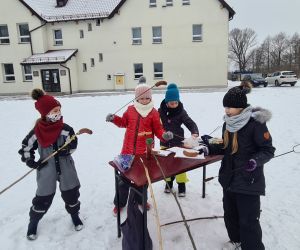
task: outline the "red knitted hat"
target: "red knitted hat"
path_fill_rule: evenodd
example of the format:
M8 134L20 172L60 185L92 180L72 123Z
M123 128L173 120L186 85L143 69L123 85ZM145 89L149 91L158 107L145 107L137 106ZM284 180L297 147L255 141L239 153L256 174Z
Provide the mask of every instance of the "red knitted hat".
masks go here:
M52 96L45 94L43 90L39 89L34 89L31 95L34 100L36 100L35 104L35 108L38 110L42 117L46 116L52 109L58 106L61 106L61 104Z

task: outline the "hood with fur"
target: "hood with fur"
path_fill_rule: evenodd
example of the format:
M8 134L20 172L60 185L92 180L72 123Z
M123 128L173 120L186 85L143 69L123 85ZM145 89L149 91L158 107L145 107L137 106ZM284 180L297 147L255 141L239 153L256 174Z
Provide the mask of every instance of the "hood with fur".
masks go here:
M261 123L265 123L269 121L271 119L272 115L272 114L269 110L261 108L262 107L256 107L252 109L252 117L257 121Z

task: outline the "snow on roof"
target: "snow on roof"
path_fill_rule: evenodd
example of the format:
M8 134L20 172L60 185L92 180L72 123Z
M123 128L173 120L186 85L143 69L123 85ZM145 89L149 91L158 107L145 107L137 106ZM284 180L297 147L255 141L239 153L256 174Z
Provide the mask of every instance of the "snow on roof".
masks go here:
M24 61L20 63L23 65L26 64L33 65L40 64L59 63L64 63L70 59L73 55L77 53L78 50L76 49L67 49L63 50L49 51L45 53L37 54L31 56L23 60Z
M30 8L38 15L43 19L48 22L63 21L83 19L102 18L107 18L115 9L119 5L122 0L68 0L64 7L57 7L56 8L57 4L56 0L20 0L23 2Z

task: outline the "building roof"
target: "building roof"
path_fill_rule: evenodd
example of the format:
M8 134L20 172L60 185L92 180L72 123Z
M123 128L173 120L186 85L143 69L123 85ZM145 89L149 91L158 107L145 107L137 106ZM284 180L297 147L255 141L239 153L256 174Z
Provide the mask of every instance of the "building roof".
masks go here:
M75 55L78 51L77 49L64 49L62 50L56 50L48 51L45 53L35 54L25 59L20 63L23 65L29 65L48 64L55 64L64 63L71 59L71 57Z
M57 7L57 0L19 0L36 15L41 19L47 22L67 21L74 20L94 19L99 18L110 18L121 6L126 0L68 0L65 6L61 7Z
M65 6L61 7L57 7L57 3L56 0L18 0L23 4L32 11L32 13L41 19L47 22L68 21L75 20L79 20L103 18L111 18L118 10L123 4L127 0L68 0ZM229 12L229 19L232 19L235 13L235 11L223 0L218 0Z

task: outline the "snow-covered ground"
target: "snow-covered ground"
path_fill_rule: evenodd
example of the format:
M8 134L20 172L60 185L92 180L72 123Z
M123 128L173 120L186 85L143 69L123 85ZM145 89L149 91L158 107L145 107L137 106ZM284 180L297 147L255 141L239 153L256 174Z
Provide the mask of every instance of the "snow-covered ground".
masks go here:
M38 240L31 242L26 239L29 208L36 189L35 173L31 174L0 196L0 248L6 250L41 249L121 249L121 239L117 238L116 218L112 216L112 202L114 194L114 182L113 169L107 164L121 149L124 131L105 121L105 117L108 112L113 112L133 98L132 93L119 95L97 96L59 97L65 122L71 125L76 131L85 126L95 131L93 135L80 135L78 150L73 154L82 186L81 191L81 214L85 227L81 232L75 232L58 190L51 207L40 223L38 230ZM263 240L267 250L300 250L300 189L298 184L300 177L300 154L292 153L274 159L265 166L266 185L267 183L266 196L261 198L262 204L261 224L263 231ZM24 137L33 126L38 114L34 107L34 102L29 98L2 98L0 102L1 123L0 191L29 170L21 161L17 152ZM277 154L291 150L294 145L300 143L299 125L300 121L300 82L294 87L279 87L255 88L248 96L249 103L269 109L273 112L273 117L268 124ZM190 116L195 120L202 134L209 133L222 123L223 112L222 101L226 89L217 90L185 92L181 94L181 99ZM207 195L205 199L201 198L202 169L197 169L188 173L190 181L187 185L187 196L179 199L186 218L217 215L222 215L222 190L216 179L207 183ZM198 249L219 250L223 242L228 240L224 224L222 219L196 221L188 223ZM163 193L164 184L160 182L153 185L162 224L171 221L180 219L180 214L173 197ZM184 224L176 224L162 228L163 245L165 249L192 249ZM148 227L154 243L154 250L158 248L154 209L148 212ZM219 162L208 166L208 176L217 176ZM155 106L159 105L164 96L163 94L153 94ZM218 138L222 131L218 130L213 135ZM124 220L126 214L122 214Z

